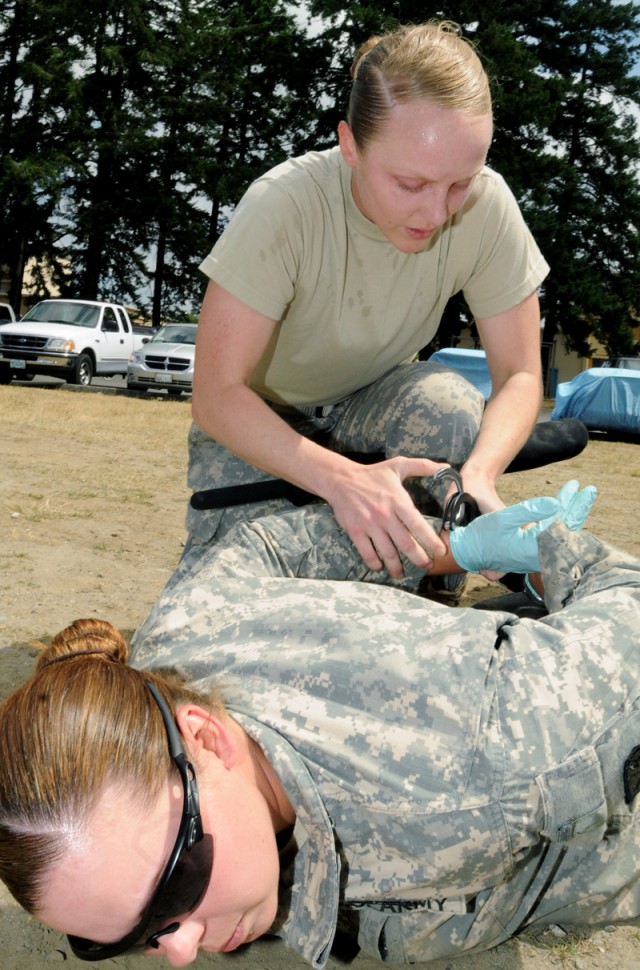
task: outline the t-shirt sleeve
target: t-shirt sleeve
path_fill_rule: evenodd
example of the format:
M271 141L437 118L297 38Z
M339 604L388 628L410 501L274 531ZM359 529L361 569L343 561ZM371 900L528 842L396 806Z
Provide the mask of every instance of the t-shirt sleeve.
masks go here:
M303 247L302 228L299 206L287 191L283 190L274 179L263 178L254 183L246 192L222 235L200 266L201 271L251 308L276 321L281 319L294 296Z
M483 177L482 193L476 203L478 210L471 213L473 226L468 243L475 255L470 274L462 288L469 307L476 318L490 317L506 311L517 305L537 289L549 272L549 267L526 224L516 200L502 178L489 170Z

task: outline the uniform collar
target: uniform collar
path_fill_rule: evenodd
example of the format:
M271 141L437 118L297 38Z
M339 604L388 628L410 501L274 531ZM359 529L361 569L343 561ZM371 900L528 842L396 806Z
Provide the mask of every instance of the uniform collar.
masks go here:
M280 907L272 931L316 969L324 967L328 959L336 928L339 900L339 881L340 867L332 824L311 775L295 749L283 736L248 715L235 712L230 706L229 713L261 747L274 769L296 811L296 822L291 839L281 853Z

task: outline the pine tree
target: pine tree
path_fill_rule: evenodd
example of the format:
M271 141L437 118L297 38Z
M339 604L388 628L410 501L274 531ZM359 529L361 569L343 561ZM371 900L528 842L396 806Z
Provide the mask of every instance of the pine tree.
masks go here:
M5 5L0 13L0 89L2 100L2 117L0 133L0 211L2 215L2 231L0 235L0 264L3 276L9 280L9 298L16 312L20 311L23 278L27 261L32 257L36 262L36 282L44 287L44 275L57 237L53 218L62 196L71 161L68 153L64 104L68 87L72 80L72 63L65 50L55 42L55 15L51 7L36 0L14 0Z
M4 93L0 190L5 223L0 260L6 265L15 293L20 294L24 260L35 256L40 272L38 296L45 294L51 280L63 295L111 297L150 309L154 321L191 311L199 301L204 282L196 270L247 184L267 167L291 153L308 134L318 113L315 91L322 64L321 43L310 46L290 3L249 0L241 5L232 0L15 0L0 14L0 89Z

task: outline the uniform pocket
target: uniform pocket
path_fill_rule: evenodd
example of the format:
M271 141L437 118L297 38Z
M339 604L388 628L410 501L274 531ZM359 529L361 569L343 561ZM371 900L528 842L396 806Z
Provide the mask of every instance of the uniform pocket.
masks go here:
M544 819L541 835L552 842L562 843L577 842L595 845L603 838L607 823L607 807L601 767L595 749L589 746L557 766L538 775L536 781L541 791Z

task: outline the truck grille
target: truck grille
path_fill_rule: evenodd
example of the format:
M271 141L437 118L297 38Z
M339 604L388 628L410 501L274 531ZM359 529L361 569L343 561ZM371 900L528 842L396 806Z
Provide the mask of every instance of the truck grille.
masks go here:
M190 364L190 360L181 358L161 355L152 355L147 353L145 356L145 363L148 368L161 371L174 372L179 372L187 370Z
M5 350L23 351L28 350L34 350L38 351L44 349L48 338L40 336L28 336L20 335L6 334L0 336L0 346Z

